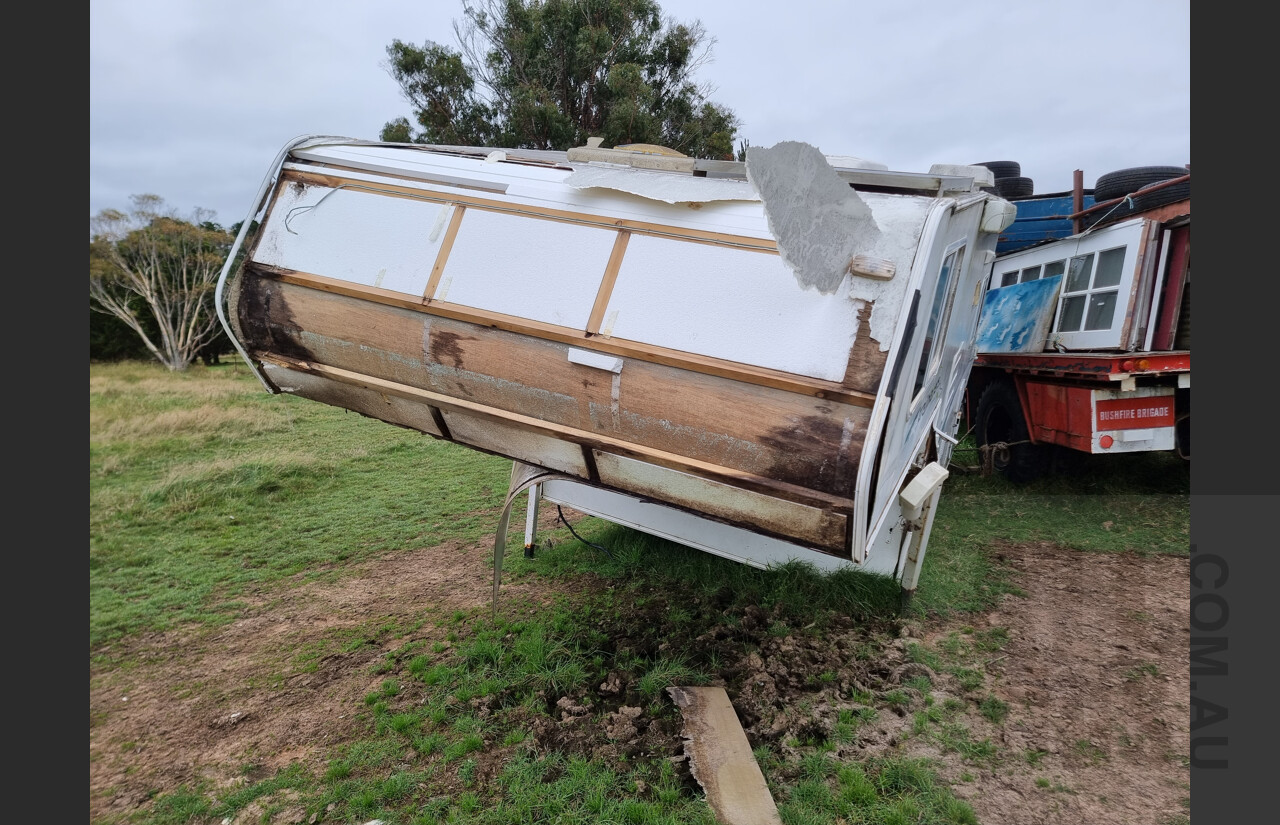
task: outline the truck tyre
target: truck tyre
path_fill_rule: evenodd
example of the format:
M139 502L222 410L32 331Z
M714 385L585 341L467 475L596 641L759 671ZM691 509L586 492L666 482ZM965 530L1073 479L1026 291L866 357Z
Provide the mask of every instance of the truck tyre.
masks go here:
M995 188L1000 196L1005 198L1028 197L1034 195L1034 184L1031 178L1020 176L997 178L995 182Z
M1015 161L1001 160L999 161L991 161L978 163L970 165L987 167L991 171L995 180L1020 176L1021 172L1020 164Z
M1186 168L1174 166L1146 166L1126 168L1103 174L1097 178L1094 188L1095 202L1102 202L1134 193L1146 185L1184 176L1190 173Z
M1160 184L1154 183L1143 186L1133 198L1135 211L1143 211L1167 204L1190 199L1190 180L1179 183L1168 185L1161 189L1154 191L1147 191Z
M1012 383L998 379L987 385L979 397L975 425L975 437L980 448L1005 444L1010 446L992 450L991 466L1011 481L1020 484L1029 482L1042 475L1046 467L1047 457L1043 446L1027 443L1029 436L1018 395Z

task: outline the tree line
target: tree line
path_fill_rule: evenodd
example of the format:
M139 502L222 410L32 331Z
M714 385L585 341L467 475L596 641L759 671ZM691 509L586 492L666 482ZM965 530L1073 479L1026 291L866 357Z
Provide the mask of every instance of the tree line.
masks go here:
M559 150L585 145L589 137L603 137L603 147L655 143L698 158L733 159L740 122L732 110L711 100L712 87L697 80L697 73L710 61L715 41L698 21L683 23L668 18L655 0L462 0L462 17L454 21L457 48L428 41L420 46L396 39L386 47L386 69L411 107L410 116L387 121L378 137L386 142ZM172 370L183 370L202 357L207 363L233 350L212 306L216 282L241 224L224 229L200 209L188 218L177 217L157 194L135 195L131 211L104 210L91 218L90 267L90 359L155 358ZM745 140L736 151L739 160L745 152Z

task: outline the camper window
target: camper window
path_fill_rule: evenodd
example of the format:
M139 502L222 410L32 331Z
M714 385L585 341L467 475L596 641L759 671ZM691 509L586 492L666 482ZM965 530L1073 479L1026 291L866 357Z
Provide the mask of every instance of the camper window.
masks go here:
M934 347L940 330L945 330L951 304L953 274L960 268L963 252L963 246L950 252L944 259L931 305L930 314L926 325L921 354L912 395L913 399L919 394L925 383L926 376L931 372L940 350Z

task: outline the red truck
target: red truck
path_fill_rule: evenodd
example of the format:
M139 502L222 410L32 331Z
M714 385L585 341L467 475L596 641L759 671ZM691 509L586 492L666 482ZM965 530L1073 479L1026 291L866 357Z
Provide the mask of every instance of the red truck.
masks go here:
M1168 450L1190 460L1190 167L1136 167L1099 176L1093 190L1084 190L1077 170L1073 192L1010 199L1018 206L1018 218L1001 237L979 321L977 353L967 388L966 414L986 468L1021 484L1047 472L1058 457Z

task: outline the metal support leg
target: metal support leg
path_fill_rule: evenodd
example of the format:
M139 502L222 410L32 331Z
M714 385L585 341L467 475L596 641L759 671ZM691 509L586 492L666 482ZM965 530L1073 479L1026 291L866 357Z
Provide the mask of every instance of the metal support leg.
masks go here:
M908 545L901 578L902 591L900 596L899 611L900 615L905 615L909 609L912 598L916 592L927 545L927 538L931 531L932 523L941 491L939 487L931 496L925 510L916 522L908 524L904 542Z
M541 484L535 484L528 489L527 494L528 499L527 507L525 533L524 556L533 559L539 506Z

